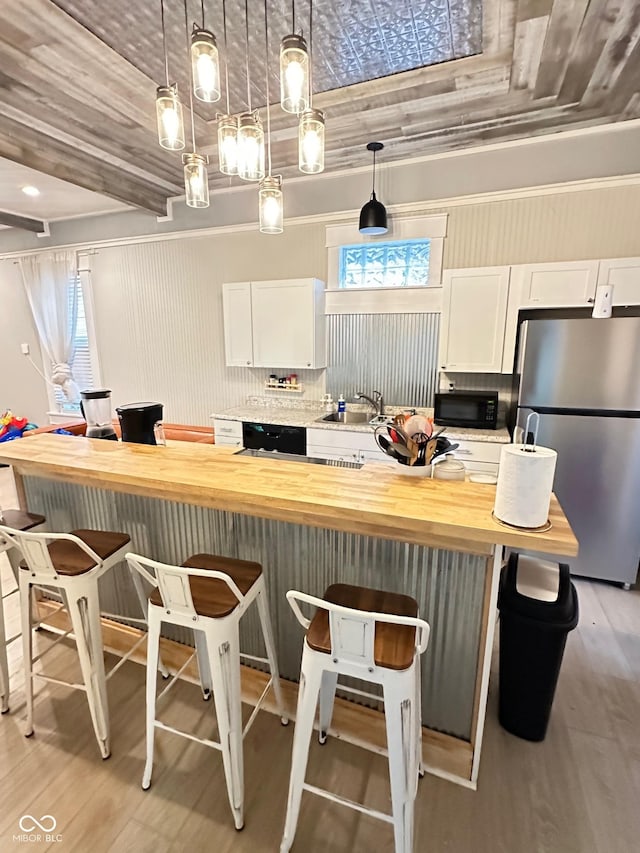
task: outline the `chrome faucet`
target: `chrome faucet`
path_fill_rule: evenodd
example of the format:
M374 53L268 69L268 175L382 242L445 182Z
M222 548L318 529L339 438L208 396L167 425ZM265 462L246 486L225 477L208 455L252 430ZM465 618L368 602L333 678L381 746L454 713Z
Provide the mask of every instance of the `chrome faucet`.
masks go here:
M357 392L354 396L354 400L364 400L368 401L375 411L377 417L381 417L384 413L384 401L382 392L375 390L373 392L375 399L372 398L362 392Z

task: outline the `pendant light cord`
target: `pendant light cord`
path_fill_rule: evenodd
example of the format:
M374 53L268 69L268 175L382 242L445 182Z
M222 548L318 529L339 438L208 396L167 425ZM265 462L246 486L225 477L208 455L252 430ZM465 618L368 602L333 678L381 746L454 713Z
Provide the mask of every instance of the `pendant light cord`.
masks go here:
M373 155L373 173L372 194L372 198L375 198L375 183L376 161L376 151L374 148Z
M249 30L248 7L248 0L245 0L245 36L246 58L247 95L248 107L248 112L252 113L251 91L250 78L249 55Z
M227 29L226 0L222 0L223 20L224 53L225 67L226 106L227 104L226 114L230 115L229 77L228 62L228 50Z
M201 0L201 9L202 27L203 31L205 28L205 15L204 0Z
M264 0L265 39L265 48L266 54L265 58L266 68L266 100L267 122L267 141L268 163L268 172L270 178L272 169L271 146L270 106L269 62L269 48L268 25L268 21L267 0Z
M163 46L164 55L166 88L169 88L169 70L166 37L165 21L164 4L164 0L160 0L161 10L161 22Z
M313 0L309 0L309 108L312 108L313 88Z
M295 33L295 0L292 0L292 33Z
M192 137L193 153L196 154L195 129L194 113L193 104L193 71L191 61L190 41L189 34L188 17L187 0L184 0L185 37L186 37L187 58L188 66L190 70L190 83L189 90L191 123Z

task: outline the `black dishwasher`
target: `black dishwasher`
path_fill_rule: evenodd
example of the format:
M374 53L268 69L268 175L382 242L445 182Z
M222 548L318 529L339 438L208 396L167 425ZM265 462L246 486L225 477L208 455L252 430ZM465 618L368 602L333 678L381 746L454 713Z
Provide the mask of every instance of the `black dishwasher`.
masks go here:
M274 451L305 456L307 451L306 442L306 427L268 424L249 422L243 422L243 447L247 449Z

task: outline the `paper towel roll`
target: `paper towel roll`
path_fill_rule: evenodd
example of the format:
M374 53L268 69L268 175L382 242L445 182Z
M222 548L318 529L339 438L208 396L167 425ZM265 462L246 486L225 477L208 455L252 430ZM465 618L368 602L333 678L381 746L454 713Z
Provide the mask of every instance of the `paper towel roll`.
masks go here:
M547 523L557 457L556 450L538 446L533 450L532 445L510 444L502 447L494 510L495 517L508 524L525 528L538 528Z

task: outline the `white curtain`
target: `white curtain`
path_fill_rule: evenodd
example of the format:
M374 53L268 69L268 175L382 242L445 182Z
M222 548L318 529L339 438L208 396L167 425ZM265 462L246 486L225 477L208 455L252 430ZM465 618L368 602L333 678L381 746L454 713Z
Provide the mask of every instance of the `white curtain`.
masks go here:
M78 274L77 252L60 250L21 258L20 265L24 285L42 347L52 364L52 382L61 387L67 399L72 402L79 401L79 390L73 379L71 364L73 358L77 319L77 304L69 306L69 284Z

